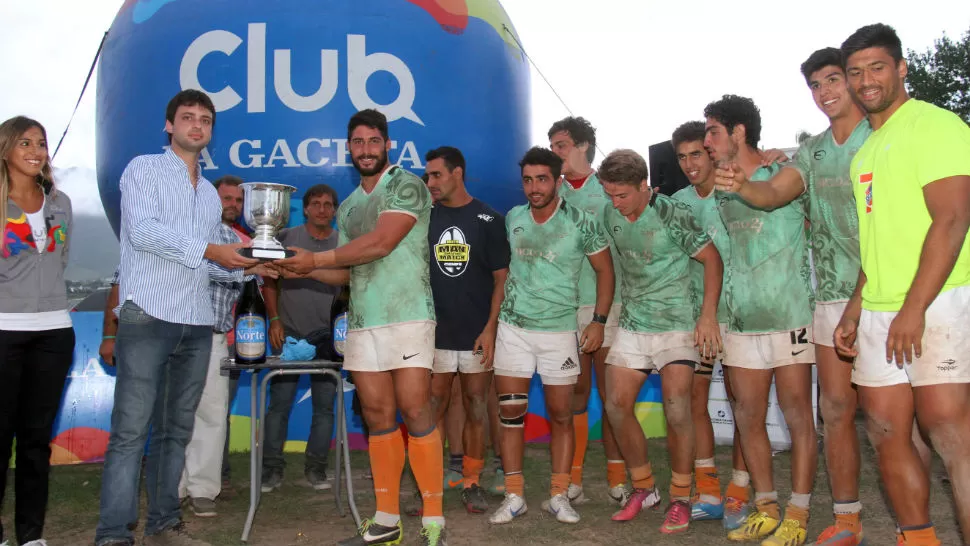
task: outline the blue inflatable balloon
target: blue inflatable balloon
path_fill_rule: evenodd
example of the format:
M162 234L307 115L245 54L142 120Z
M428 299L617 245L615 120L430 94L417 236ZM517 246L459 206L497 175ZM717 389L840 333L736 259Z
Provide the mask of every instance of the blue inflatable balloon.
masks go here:
M168 143L163 127L167 101L181 89L202 89L212 97L217 110L213 139L202 155L203 174L211 180L230 173L247 180L285 183L297 187L290 224L301 221L301 193L314 184L329 183L343 199L359 182L346 148L346 125L351 115L360 109L377 108L387 115L392 146L389 161L420 174L424 169L424 153L443 144L458 147L466 155L469 191L502 212L523 201L517 162L530 143L530 85L528 65L512 25L498 0L202 0L126 0L111 26L99 66L97 101L97 174L102 202L116 234L119 228L119 179L127 163L136 155L161 152Z

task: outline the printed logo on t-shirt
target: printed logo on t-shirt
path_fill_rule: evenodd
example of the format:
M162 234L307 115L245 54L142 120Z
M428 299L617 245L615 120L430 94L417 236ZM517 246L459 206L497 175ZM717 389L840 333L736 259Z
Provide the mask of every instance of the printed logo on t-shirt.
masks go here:
M873 172L868 173L864 173L860 175L859 182L861 184L868 184L865 194L866 213L872 213L872 206L873 202L872 197L872 190Z
M467 269L470 255L470 248L463 232L455 225L444 230L439 238L437 243L434 247L434 254L440 270L449 277L459 277Z

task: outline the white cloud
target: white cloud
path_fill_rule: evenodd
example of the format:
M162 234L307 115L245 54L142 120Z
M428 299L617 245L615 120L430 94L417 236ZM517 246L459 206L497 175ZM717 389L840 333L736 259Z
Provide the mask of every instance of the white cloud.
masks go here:
M96 173L93 169L82 167L73 167L66 169L55 169L54 177L58 189L68 196L71 200L73 210L75 214L83 214L95 216L104 216L104 210L97 187Z

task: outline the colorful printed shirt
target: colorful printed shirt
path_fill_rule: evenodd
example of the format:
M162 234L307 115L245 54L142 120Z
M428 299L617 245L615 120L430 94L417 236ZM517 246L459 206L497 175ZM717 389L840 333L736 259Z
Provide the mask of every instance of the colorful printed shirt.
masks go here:
M730 247L730 260L725 272L724 288L726 305L729 313L728 331L736 333L768 333L794 330L811 325L813 317L814 298L810 282L811 273L806 245L805 228L807 198L803 196L783 207L770 211L753 208L734 193L717 192L718 207L729 237ZM769 167L761 167L749 178L753 181L767 181L782 168L776 164Z
M415 225L389 255L372 262L351 267L350 284L349 331L373 328L406 322L435 320L435 316L430 281L427 239L432 198L423 181L411 173L399 167L391 167L381 177L369 194L359 185L339 207L338 216L339 245L343 245L375 229L380 215L386 213L397 213L410 215L416 219Z
M718 209L714 190L706 197L700 197L694 186L688 186L678 191L672 196L674 200L687 204L690 208L695 220L711 239L719 253L726 269L730 256L730 246L728 236ZM704 286L703 280L704 274L703 264L692 259L689 266L691 274L692 288L696 294L702 295ZM719 323L724 324L728 323L728 314L724 299L723 285L717 313L717 319ZM697 297L695 304L695 318L699 318L703 297Z
M649 204L635 221L630 221L611 206L606 215L606 230L612 238L618 253L622 276L621 292L625 302L620 317L620 327L628 331L657 333L677 331L693 331L696 324L695 301L700 296L692 289L689 267L693 257L711 242L709 235L695 220L689 206L664 195L654 193Z
M847 140L840 145L836 143L830 128L802 143L790 168L796 169L804 182L809 201L810 234L817 284L816 299L820 302L845 302L850 298L857 284L860 265L858 230L858 219L849 172L852 159L872 132L868 119L863 119L855 128Z
M612 208L610 198L605 192L595 172L590 174L579 189L575 189L568 182L563 181L559 190L559 196L572 205L586 212L599 224L603 225L603 213L608 208ZM582 267L579 284L580 296L580 306L594 306L596 301L596 275L587 260ZM615 283L614 304L621 303L620 285L621 285L620 271L615 250L610 241L612 255L614 263Z
M500 320L516 327L529 330L558 332L575 331L577 327L576 314L579 304L578 284L583 263L588 261L588 256L607 250L610 244L599 224L590 215L561 199L552 216L541 224L536 223L529 205L520 205L510 210L506 218L506 227L511 249L510 269L505 290L505 297L500 314Z

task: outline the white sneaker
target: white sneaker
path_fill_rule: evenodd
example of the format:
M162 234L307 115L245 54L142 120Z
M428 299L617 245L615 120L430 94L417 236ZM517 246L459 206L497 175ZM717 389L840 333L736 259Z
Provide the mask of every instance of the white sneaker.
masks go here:
M516 494L512 493L506 493L503 501L499 508L489 517L489 522L493 524L505 524L510 522L515 518L524 514L528 511L525 499Z
M609 488L608 492L609 498L620 506L624 506L629 498L631 493L629 489L624 484Z
M557 521L564 523L575 523L579 522L580 518L579 514L575 511L566 495L559 494L542 503L542 508L556 517Z
M571 505L580 505L585 503L589 500L584 496L583 489L582 485L576 485L571 483L568 487L566 494Z
M48 546L46 541L43 539L37 539L24 544L21 546ZM4 543L0 544L0 546L7 546L8 543L5 541Z

